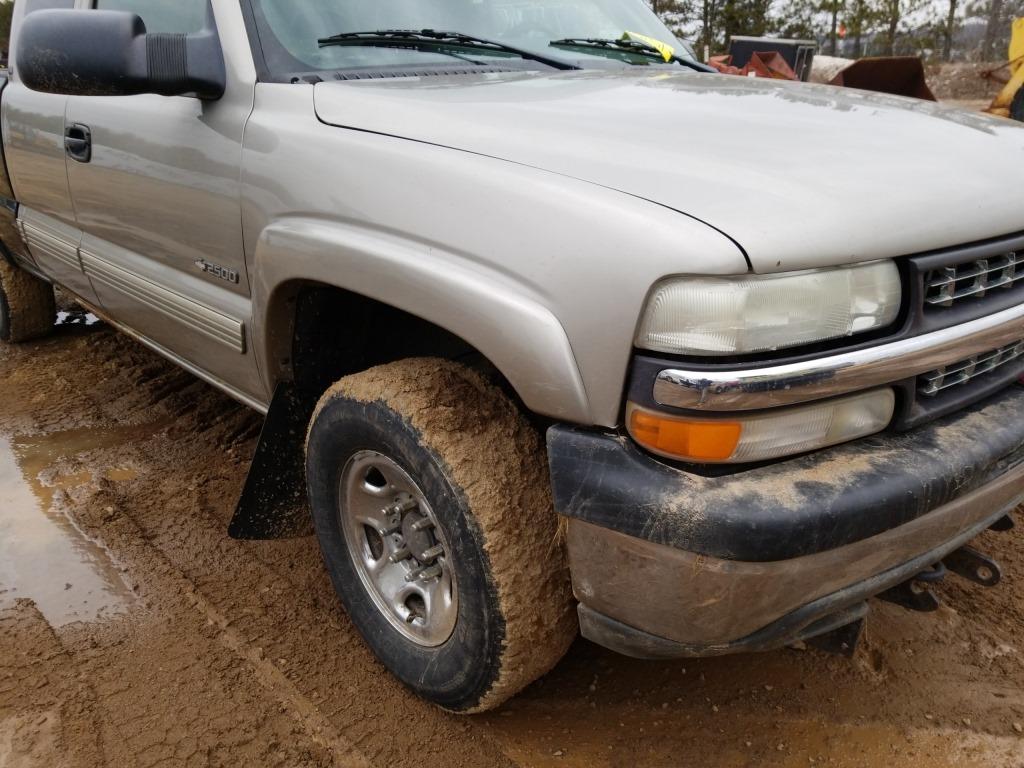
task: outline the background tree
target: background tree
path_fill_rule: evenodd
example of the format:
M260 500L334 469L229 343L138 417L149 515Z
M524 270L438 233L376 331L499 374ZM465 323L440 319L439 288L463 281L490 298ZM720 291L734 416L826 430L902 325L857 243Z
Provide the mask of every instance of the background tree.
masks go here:
M721 0L701 0L701 24L698 42L701 53L706 49L711 52L715 52L718 48L719 30L719 19L721 12Z
M852 48L849 54L852 58L860 58L866 54L865 39L869 37L872 30L878 25L880 16L878 6L868 0L852 0L847 5L843 18L847 31L848 39L852 40Z
M723 0L720 17L721 34L726 42L732 37L741 35L754 36L763 36L768 30L771 20L770 12L772 5L772 0Z
M953 44L957 26L957 13L959 5L958 0L948 0L948 9L946 22L942 30L943 38L943 48L942 57L944 61L951 61Z
M829 54L833 56L838 55L838 30L840 14L844 12L846 3L845 0L823 0L821 7L822 11L827 15L830 21L829 32Z
M685 28L694 16L694 0L650 0L650 4L655 13L679 36L685 35Z
M790 0L775 17L771 31L784 38L799 39L812 39L817 40L823 37L825 33L825 25L822 15L821 0Z
M724 52L730 37L738 35L769 35L818 41L820 53L859 58L868 55L920 55L926 58L945 59L980 58L991 61L1004 59L1010 32L1010 22L1016 16L1024 16L1024 0L858 0L647 0L678 36L694 42L701 55L706 45L712 54Z
M930 0L880 0L878 8L882 23L882 54L888 56L896 56L900 37L905 36L913 38L920 36L911 34L915 30L927 26L927 17L935 12ZM910 40L904 48L903 53L918 52L917 50L931 42L930 40Z
M981 61L993 61L996 42L1000 34L1000 28L1002 21L1003 14L1004 0L990 0L985 13L986 17L986 29L982 44L981 55Z

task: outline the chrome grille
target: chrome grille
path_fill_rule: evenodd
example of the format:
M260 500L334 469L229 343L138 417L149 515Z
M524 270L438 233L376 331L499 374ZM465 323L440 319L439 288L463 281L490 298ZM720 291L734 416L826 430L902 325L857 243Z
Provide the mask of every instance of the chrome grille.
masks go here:
M997 350L978 355L922 375L918 378L918 391L921 395L931 397L949 388L964 385L984 374L992 371L1024 355L1024 340Z
M952 266L935 269L925 275L925 307L949 307L961 300L970 298L977 299L984 298L989 292L1011 288L1024 278L1024 253L1011 252L1003 255L959 264Z

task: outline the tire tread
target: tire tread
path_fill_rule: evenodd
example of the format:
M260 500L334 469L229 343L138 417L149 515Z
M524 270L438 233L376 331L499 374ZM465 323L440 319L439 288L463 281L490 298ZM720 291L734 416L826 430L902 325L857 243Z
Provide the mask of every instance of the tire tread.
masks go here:
M478 700L460 712L475 713L495 708L547 672L562 658L578 632L569 579L567 559L552 501L546 455L541 439L508 396L474 370L443 359L406 359L344 378L323 395L312 421L335 398L382 403L415 426L427 446L446 463L449 475L464 493L483 539L494 589L506 625L496 675Z

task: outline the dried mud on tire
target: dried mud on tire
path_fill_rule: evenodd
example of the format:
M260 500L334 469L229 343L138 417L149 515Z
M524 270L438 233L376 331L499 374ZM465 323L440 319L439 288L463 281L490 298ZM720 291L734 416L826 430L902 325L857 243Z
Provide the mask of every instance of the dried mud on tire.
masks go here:
M341 380L323 396L312 419L314 424L324 408L340 397L358 403L381 403L407 421L418 433L423 445L445 465L445 472L465 496L471 520L484 541L489 583L497 596L503 625L503 637L494 680L468 712L482 712L497 706L548 671L561 659L578 633L566 557L553 507L545 452L538 434L498 388L463 365L436 359L410 359L368 370Z
M0 254L0 311L4 311L5 317L0 318L0 339L7 342L20 343L40 337L50 332L53 326L56 312L54 289L48 284L24 271L11 266Z

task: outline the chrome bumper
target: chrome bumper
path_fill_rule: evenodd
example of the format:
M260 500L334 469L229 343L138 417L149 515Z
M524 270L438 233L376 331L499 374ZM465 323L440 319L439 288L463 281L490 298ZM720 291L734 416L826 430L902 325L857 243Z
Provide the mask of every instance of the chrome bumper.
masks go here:
M975 537L1024 500L1024 466L1019 466L985 486L904 525L846 546L812 555L776 562L744 562L718 559L656 544L575 519L569 520L568 543L574 590L579 603L583 636L628 655L652 657L699 656L779 647L802 637L802 632L854 607L870 597L903 582Z
M677 369L664 370L658 375L653 392L654 400L661 405L689 409L721 411L752 410L793 404L863 390L919 375L947 365L1024 339L1024 305L1018 305L1001 312L935 332L878 346L798 363L718 372Z

